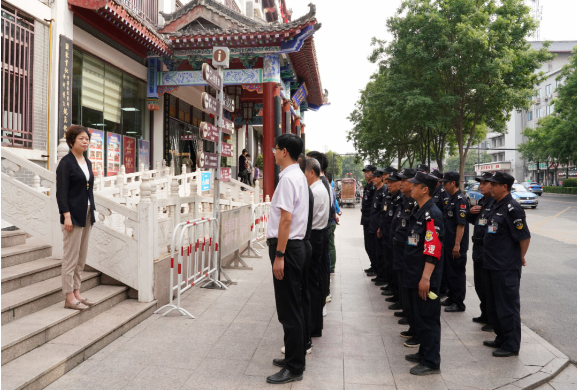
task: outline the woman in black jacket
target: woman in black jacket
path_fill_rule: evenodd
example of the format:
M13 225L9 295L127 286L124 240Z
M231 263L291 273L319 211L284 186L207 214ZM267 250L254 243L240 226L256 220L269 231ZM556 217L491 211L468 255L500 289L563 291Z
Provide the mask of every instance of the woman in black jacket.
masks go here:
M66 296L64 307L77 310L86 310L95 303L82 297L80 293L81 278L80 273L84 270L88 249L88 243L91 227L95 221L94 212L95 208L93 192L94 177L90 160L83 155L88 149L91 135L84 126L74 125L67 130L65 135L67 143L71 149L70 153L61 160L56 171L56 181L57 189L56 194L63 234L62 289Z

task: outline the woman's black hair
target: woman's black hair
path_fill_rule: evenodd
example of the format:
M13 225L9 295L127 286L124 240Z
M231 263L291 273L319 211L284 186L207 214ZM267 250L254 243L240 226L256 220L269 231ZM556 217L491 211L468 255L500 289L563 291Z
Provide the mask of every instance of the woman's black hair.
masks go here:
M66 130L65 137L67 143L70 148L72 148L76 140L77 136L83 132L85 132L88 136L90 142L91 137L91 133L84 126L78 125L72 125Z

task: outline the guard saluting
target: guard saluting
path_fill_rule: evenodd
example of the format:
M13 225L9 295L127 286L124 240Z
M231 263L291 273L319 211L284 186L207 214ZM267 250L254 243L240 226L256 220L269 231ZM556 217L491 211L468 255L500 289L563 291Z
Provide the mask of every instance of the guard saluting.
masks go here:
M496 172L486 181L491 182L491 193L495 200L487 216L487 232L484 239L484 251L483 266L486 271L487 314L497 336L494 341L485 341L484 345L498 349L492 352L494 357L505 357L518 355L521 339L520 298L519 291L522 266L526 265L525 257L530 243L530 233L526 222L524 209L512 198L510 193L515 177L503 172Z
M486 181L493 174L486 172L474 179L479 182L479 190L483 196L478 202L476 206L472 207L467 215L467 221L474 225L472 237L473 246L472 257L474 264L474 280L475 290L480 300L481 315L472 319L476 323L489 324L486 308L486 295L484 291L483 260L484 246L484 237L487 230L487 215L494 200L490 193L491 183ZM492 331L491 325L486 325L481 329L487 331Z
M465 306L464 302L466 293L466 268L468 244L468 224L466 219L466 215L468 211L468 203L459 188L460 180L460 176L458 172L450 171L444 174L442 181L443 185L449 196L445 201L443 212L446 232L444 238L444 256L446 271L446 279L449 290L448 298L441 304L446 307L444 312L461 312L465 311Z
M411 369L410 373L416 375L440 374L440 341L441 337L440 316L440 299L436 296L440 286L443 263L438 261L442 258L442 239L444 231L443 215L432 200L432 195L438 180L433 176L419 171L415 177L408 180L414 184L412 191L412 197L419 203L409 218L408 238L405 250L405 272L403 276L403 287L410 289L410 296L415 324L415 330L420 340L419 353L406 355L405 360L420 363Z
M371 236L368 232L369 223L369 219L372 207L372 199L374 194L375 188L372 182L373 178L373 173L377 168L373 165L367 165L363 170L365 178L367 181L363 191L363 197L361 205L361 224L363 228L365 249L370 261L370 267L364 270L368 276L376 276L376 267L374 263L374 257L372 253L372 245Z

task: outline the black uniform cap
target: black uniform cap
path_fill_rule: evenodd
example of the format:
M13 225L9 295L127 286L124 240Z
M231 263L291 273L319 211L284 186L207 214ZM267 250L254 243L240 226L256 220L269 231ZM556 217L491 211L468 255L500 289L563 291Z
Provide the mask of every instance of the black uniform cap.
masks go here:
M424 172L428 173L429 171L429 167L425 164L421 164L417 165L417 171Z
M458 172L454 171L447 171L449 172L445 172L442 179L441 180L442 183L453 181L458 182L460 181L460 175Z
M367 165L366 165L364 169L361 171L365 172L367 171L374 172L377 168L373 165L369 165L371 164Z
M487 181L493 175L489 172L484 172L479 176L475 178L475 181L482 182Z
M389 166L388 166L383 169L383 173L390 173L388 174L396 173L397 171L397 169L393 167Z
M514 185L515 178L509 174L505 172L499 171L496 172L494 172L492 176L486 179L486 181L502 184L506 184L510 186Z
M379 168L380 169L375 169L373 172L373 176L378 177L382 177L384 173L384 170Z
M428 186L429 187L434 189L437 185L439 179L431 175L424 172L417 172L414 178L409 179L409 182L416 184L423 184Z
M416 170L409 168L403 168L399 173L399 177L402 179L409 179L415 177L415 176L417 172Z
M431 176L432 175L436 177L440 180L442 179L444 175L442 175L444 174L437 169L435 169L431 172Z
M392 172L388 177L386 180L393 181L398 181L402 180L402 179L399 174L400 173L394 172Z

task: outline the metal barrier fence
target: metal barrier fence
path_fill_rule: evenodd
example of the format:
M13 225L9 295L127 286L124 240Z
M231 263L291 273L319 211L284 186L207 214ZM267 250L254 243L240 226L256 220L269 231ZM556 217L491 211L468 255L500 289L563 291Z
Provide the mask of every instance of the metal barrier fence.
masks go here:
M169 303L155 311L155 315L166 308L171 308L162 315L165 316L175 309L184 316L195 317L180 306L181 294L200 282L205 281L227 289L226 285L218 280L219 263L218 252L218 243L215 239L213 251L213 224L216 218L203 218L178 224L173 230L171 249L170 291ZM174 282L175 252L178 280L175 286ZM176 290L176 304L173 303L173 295Z
M260 203L255 206L253 210L253 217L251 227L251 238L246 249L240 254L241 257L256 258L262 255L253 246L253 244L258 245L264 249L265 247L259 242L266 239L266 233L268 225L270 206L270 202L263 203Z

